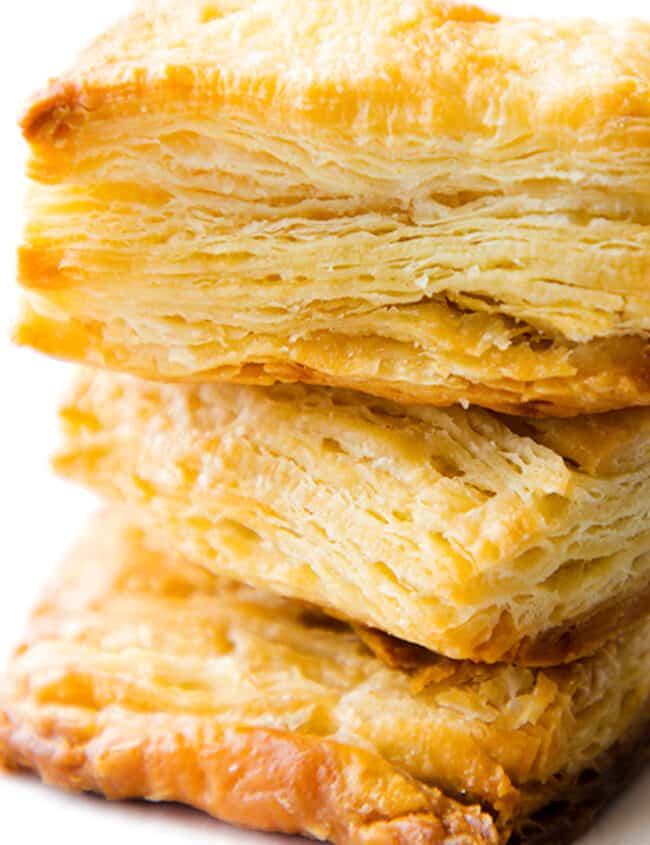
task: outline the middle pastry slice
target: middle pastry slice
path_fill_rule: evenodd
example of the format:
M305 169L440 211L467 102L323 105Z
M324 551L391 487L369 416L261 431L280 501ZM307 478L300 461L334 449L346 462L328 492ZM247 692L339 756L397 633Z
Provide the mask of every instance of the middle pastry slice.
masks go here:
M478 409L407 407L349 392L299 386L161 385L105 373L83 373L62 410L66 438L55 464L64 475L81 480L108 498L128 505L130 514L150 535L152 541L216 572L327 608L333 614L455 658L534 665L557 664L589 653L650 609L650 410L633 410L571 420L517 420Z

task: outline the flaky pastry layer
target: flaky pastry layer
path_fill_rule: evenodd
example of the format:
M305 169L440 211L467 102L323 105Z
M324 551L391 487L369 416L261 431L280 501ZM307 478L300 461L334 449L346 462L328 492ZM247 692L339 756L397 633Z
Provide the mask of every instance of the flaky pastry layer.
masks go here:
M650 24L502 19L467 5L436 0L317 0L304 5L286 0L159 0L143 3L82 55L75 66L33 99L22 121L31 148L29 217L19 263L27 298L16 338L53 355L160 379L251 382L296 381L344 386L403 401L441 405L469 402L508 412L562 415L650 404L650 215Z
M351 629L301 605L227 581L148 549L141 534L118 516L107 514L96 520L61 570L34 615L29 632L13 659L0 692L0 754L7 766L34 769L47 781L76 790L92 790L114 798L144 797L156 801L183 801L234 823L267 830L301 833L352 845L496 845L507 842L514 830L542 832L536 811L560 797L569 804L590 779L608 779L621 741L634 736L638 755L650 688L650 637L647 623L591 658L564 668L539 670L457 663L449 674L421 680L417 673L390 668L371 654ZM567 841L573 814L564 811L564 832L552 842Z
M405 406L351 392L304 386L163 385L108 373L83 372L62 409L65 440L54 462L58 471L127 506L157 542L214 571L275 592L328 607L330 611L455 658L543 665L567 662L595 649L614 633L650 611L650 411L639 409L567 420L539 421L500 417L488 411Z

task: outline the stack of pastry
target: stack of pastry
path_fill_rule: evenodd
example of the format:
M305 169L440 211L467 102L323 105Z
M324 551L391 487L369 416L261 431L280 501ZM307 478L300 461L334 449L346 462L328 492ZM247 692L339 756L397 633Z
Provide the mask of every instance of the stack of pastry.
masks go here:
M0 706L0 747L6 765L37 770L47 781L108 796L184 802L239 825L308 835L342 845L495 845L568 841L579 834L647 755L650 720L650 409L650 24L507 20L450 0L151 0L105 35L31 103L22 125L31 147L29 217L18 264L26 301L16 337L41 351L86 364L61 411L66 439L55 461L58 470L96 490L111 503L59 571L6 675Z

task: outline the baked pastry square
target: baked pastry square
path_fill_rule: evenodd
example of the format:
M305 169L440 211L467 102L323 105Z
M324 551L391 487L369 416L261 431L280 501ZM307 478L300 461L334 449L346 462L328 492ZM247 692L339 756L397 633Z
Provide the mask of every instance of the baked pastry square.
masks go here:
M140 533L114 514L96 520L59 574L34 615L29 633L15 655L0 694L0 752L8 766L35 769L46 781L74 790L90 790L114 798L144 797L156 801L182 801L229 821L255 828L305 834L344 845L487 845L546 842L558 845L581 832L607 794L617 790L648 751L645 738L650 688L650 628L645 623L591 658L564 668L534 671L505 665L489 667L443 661L424 670L393 669L372 654L350 628L300 604L255 591L149 550Z
M22 121L31 148L29 217L19 263L27 303L16 338L52 355L165 380L317 383L347 387L407 402L440 405L468 402L512 413L566 415L650 404L649 342L650 316L650 24L500 19L477 8L443 0L315 0L306 4L287 0L162 0L140 3L132 16L107 33L31 102Z
M81 481L110 499L125 505L154 540L217 573L328 608L332 612L452 657L489 662L507 660L530 665L556 664L592 651L615 632L650 610L650 409L636 409L568 420L531 420L501 417L481 409L406 406L352 392L307 386L167 385L99 371L82 373L61 411L66 435L54 465L64 475Z

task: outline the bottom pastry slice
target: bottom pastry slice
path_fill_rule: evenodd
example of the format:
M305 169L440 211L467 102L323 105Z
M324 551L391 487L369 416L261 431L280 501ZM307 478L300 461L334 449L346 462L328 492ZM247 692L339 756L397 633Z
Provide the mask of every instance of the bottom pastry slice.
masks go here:
M584 830L598 811L647 756L650 684L650 623L637 625L590 658L551 670L450 661L367 630L356 630L308 606L256 591L149 550L141 533L117 513L98 517L60 571L34 614L27 637L15 654L0 691L0 758L8 768L34 769L46 781L68 789L93 791L111 797L185 802L227 821L253 828L304 834L343 845L488 845L568 842Z

